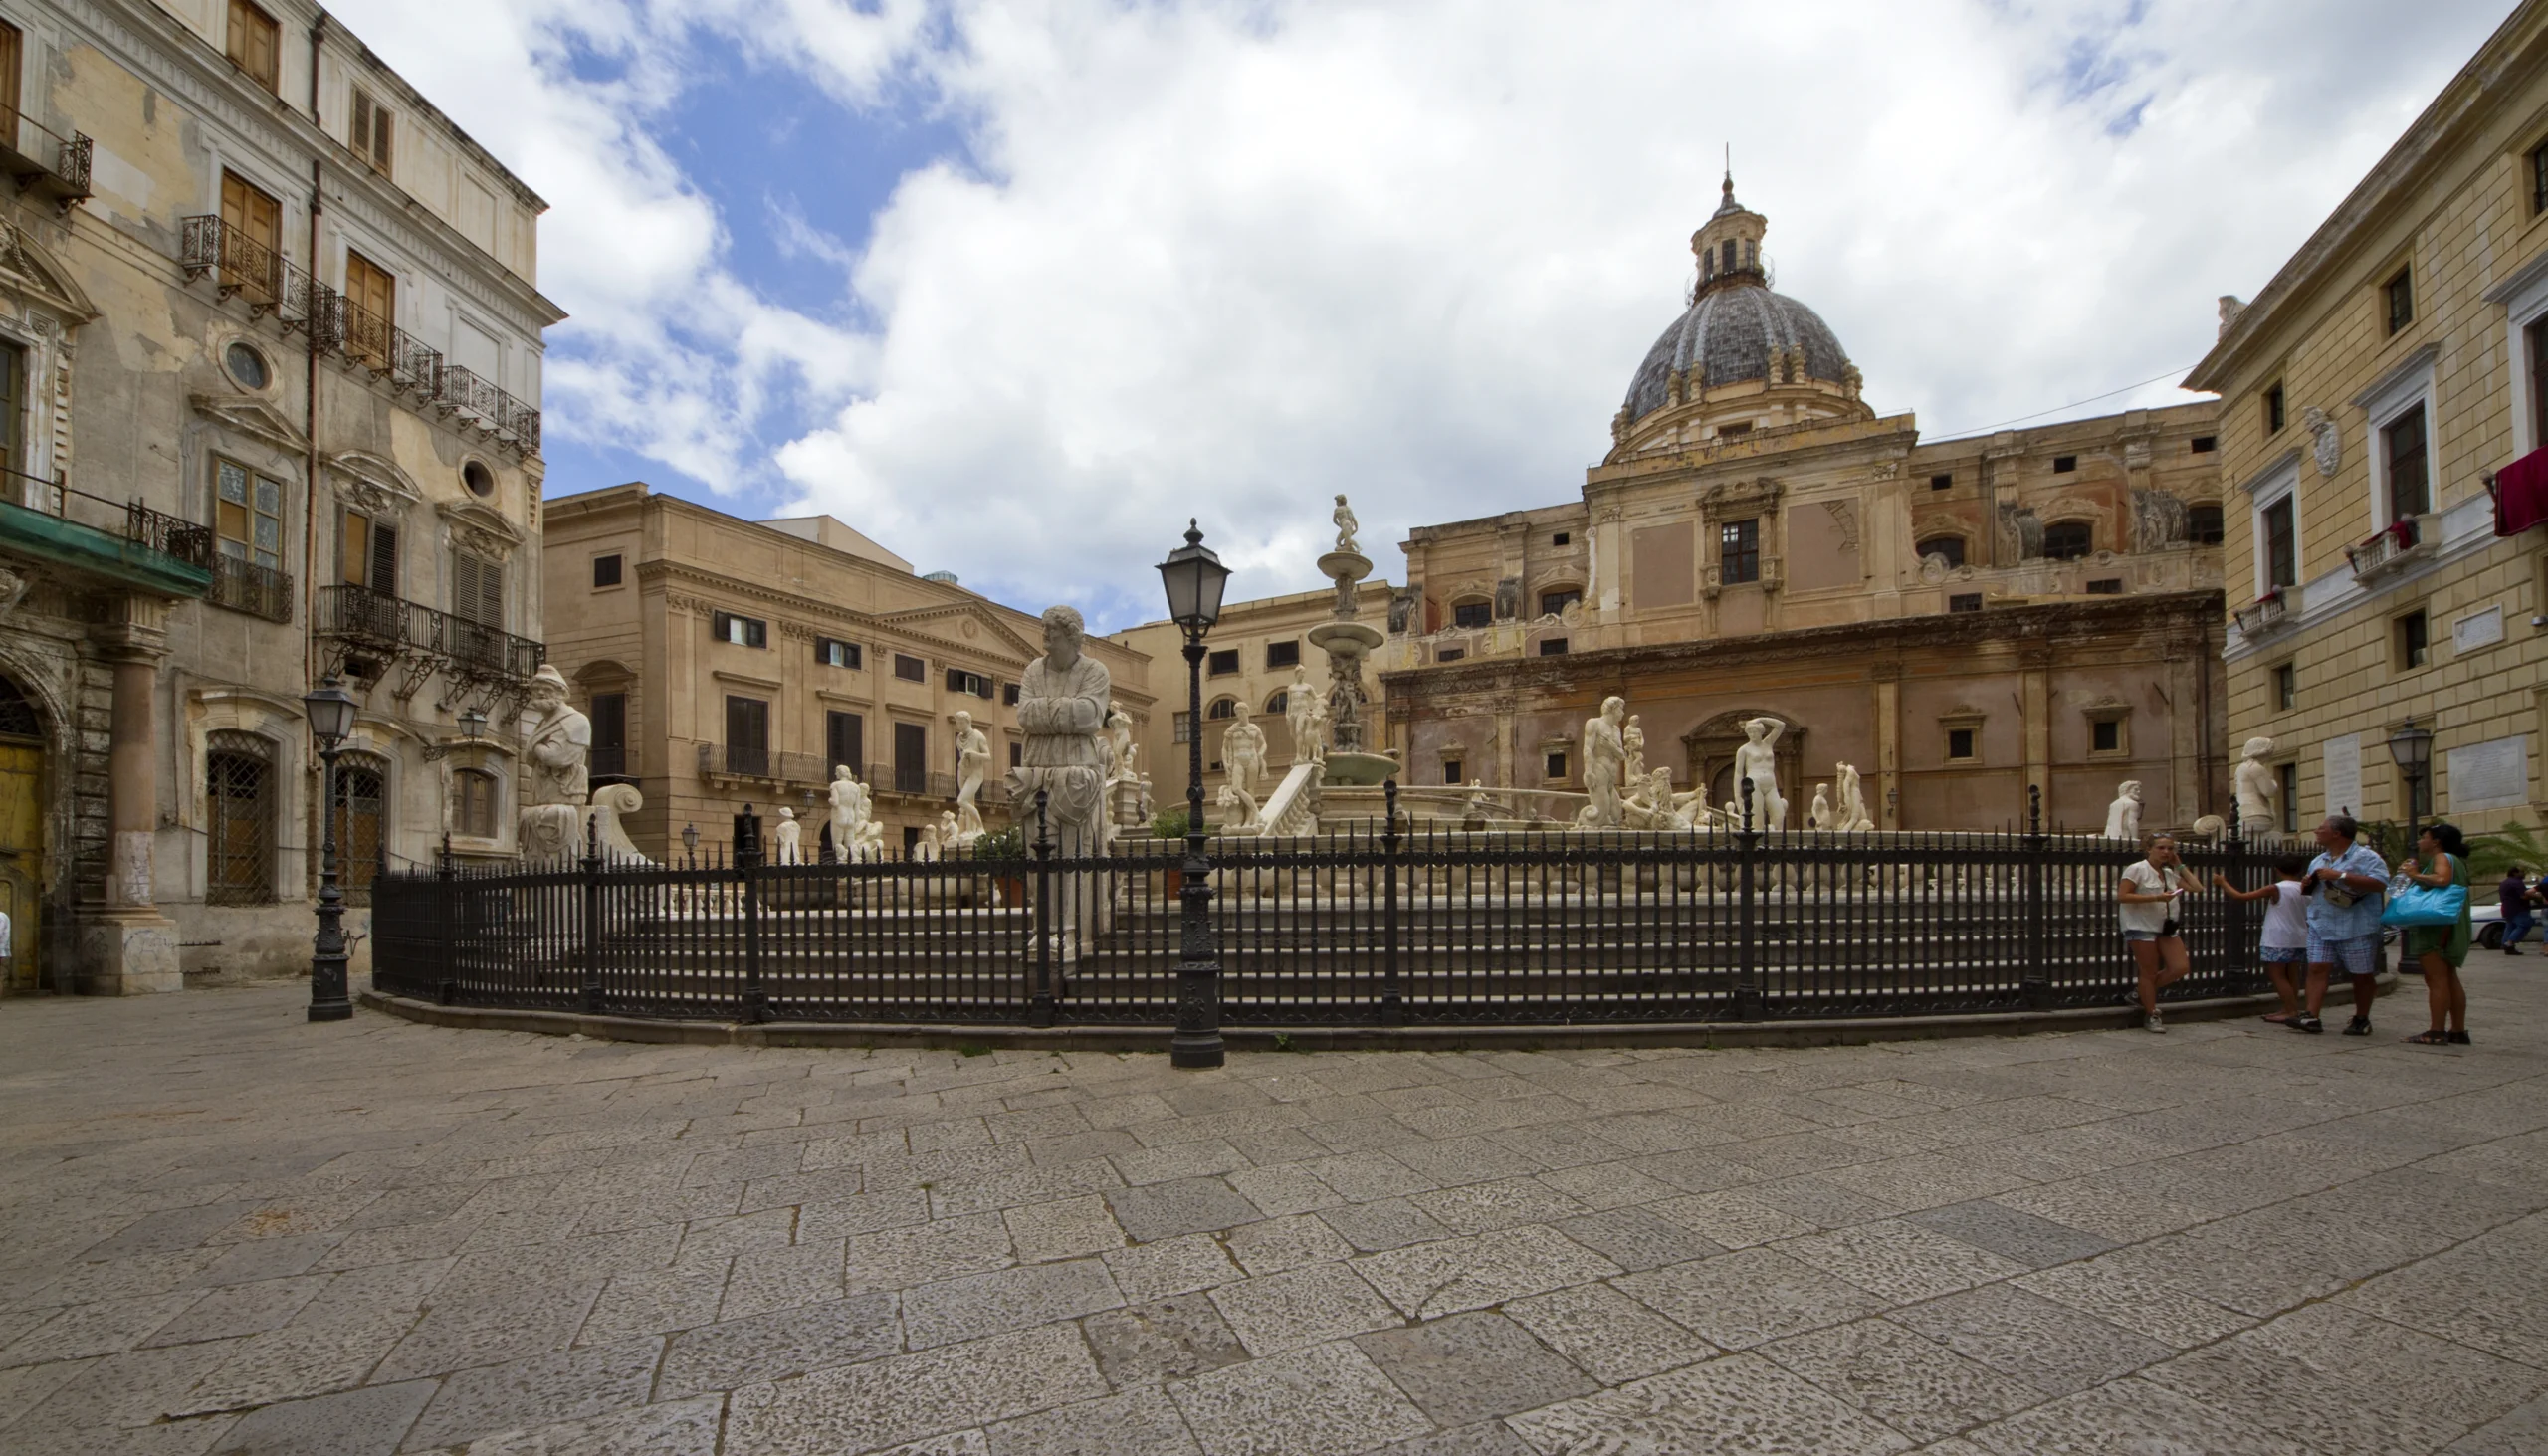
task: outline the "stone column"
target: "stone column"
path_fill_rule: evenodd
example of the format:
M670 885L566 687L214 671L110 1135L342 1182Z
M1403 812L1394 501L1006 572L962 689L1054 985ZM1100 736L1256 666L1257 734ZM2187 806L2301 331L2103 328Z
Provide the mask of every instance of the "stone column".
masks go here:
M2047 649L2029 649L2021 654L2022 679L2024 778L2027 786L2043 792L2048 823L2051 811L2051 787L2049 783L2049 757L2052 696L2051 687L2051 656ZM2015 808L2017 823L2025 823L2026 805L2022 796Z
M1897 830L1901 828L1898 806L1900 743L1900 664L1886 663L1874 667L1874 717L1876 731L1876 760L1872 777L1861 771L1861 791L1868 795L1871 814L1880 830Z
M156 767L160 735L155 711L158 668L165 655L164 602L129 594L117 602L108 620L92 628L92 643L99 656L112 665L113 679L109 731L109 856L103 911L81 931L80 978L83 989L94 994L132 994L183 989L175 926L154 907L154 845L157 815Z

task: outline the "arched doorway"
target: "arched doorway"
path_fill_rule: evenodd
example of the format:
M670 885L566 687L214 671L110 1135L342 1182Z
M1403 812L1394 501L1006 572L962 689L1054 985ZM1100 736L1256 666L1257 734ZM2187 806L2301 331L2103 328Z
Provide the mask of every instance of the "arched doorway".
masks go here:
M1800 793L1803 761L1802 744L1806 728L1786 715L1761 709L1747 709L1717 714L1683 735L1686 769L1679 781L1707 784L1710 805L1721 811L1737 794L1732 771L1735 752L1747 739L1743 725L1755 717L1768 717L1787 725L1774 750L1780 788L1790 807L1785 828L1802 828L1805 810L1809 801L1809 788Z
M0 936L0 983L11 994L37 990L43 983L40 961L43 887L46 881L46 842L47 766L42 717L30 696L4 675L0 675L0 916L6 917Z
M384 847L387 761L369 753L349 752L339 756L335 770L333 804L340 881L347 905L364 906L370 905L370 887Z

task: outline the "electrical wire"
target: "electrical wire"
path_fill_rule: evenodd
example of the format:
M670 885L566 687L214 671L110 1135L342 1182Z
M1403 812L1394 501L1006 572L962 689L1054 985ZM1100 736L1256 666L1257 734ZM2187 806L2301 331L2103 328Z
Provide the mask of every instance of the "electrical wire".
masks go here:
M2172 377L2180 377L2194 366L2190 364L2165 371L2158 375L2099 394L1981 427L1971 427L1923 438L1923 444L1934 444L1983 435L2014 425L2123 394Z

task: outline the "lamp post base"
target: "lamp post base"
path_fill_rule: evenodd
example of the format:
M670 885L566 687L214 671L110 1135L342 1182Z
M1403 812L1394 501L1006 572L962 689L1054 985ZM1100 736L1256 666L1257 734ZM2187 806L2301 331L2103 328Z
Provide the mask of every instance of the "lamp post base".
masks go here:
M1172 1038L1170 1051L1172 1067L1179 1069L1207 1069L1223 1067L1225 1060L1222 1037L1216 1031L1191 1035L1180 1033Z

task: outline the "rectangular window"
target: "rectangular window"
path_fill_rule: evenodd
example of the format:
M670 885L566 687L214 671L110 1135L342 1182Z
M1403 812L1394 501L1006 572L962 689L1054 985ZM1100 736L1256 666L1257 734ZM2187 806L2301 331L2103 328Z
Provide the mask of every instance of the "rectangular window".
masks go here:
M222 235L218 260L220 285L235 288L255 302L273 304L282 288L281 204L276 198L231 172L223 170L221 190Z
M2278 712L2293 711L2296 707L2296 666L2291 663L2284 663L2274 668L2272 676L2275 707Z
M595 589L616 586L622 584L623 558L621 554L614 553L594 557L592 561L592 585Z
M2085 584L2085 594L2108 595L2121 595L2124 591L2124 581L2120 578L2101 578L2089 580Z
M2269 436L2279 432L2285 425L2285 399L2283 385L2278 381L2264 389L2262 396L2263 431Z
M589 717L592 738L590 766L592 773L606 775L623 775L628 772L626 748L627 736L627 695L623 692L593 693Z
M2531 409L2533 417L2533 448L2548 447L2548 318L2528 325L2525 331Z
M1951 760L1970 760L1976 756L1976 730L1971 728L1954 728L1947 731L1947 757Z
M451 610L453 614L484 627L502 629L504 625L504 577L501 563L455 550L453 557L453 593Z
M1718 437L1728 439L1748 435L1755 426L1751 420L1722 424L1717 431Z
M2077 457L2073 455L2062 455L2053 458L2051 469L2055 473L2074 473L2077 466Z
M2548 142L2529 151L2526 157L2531 211L2534 216L2548 211Z
M726 699L726 769L729 773L767 776L769 769L768 744L768 703L763 700L729 695Z
M498 781L495 775L478 769L459 769L453 773L454 829L461 836L489 839L495 838L497 822Z
M2428 665L2430 648L2428 615L2421 610L2398 618L2396 624L2398 666L2403 670L2418 669Z
M1023 766L1021 742L1011 741L1008 745L1008 760L1010 768L1018 768Z
M921 658L899 653L894 656L893 674L899 680L925 683L927 679L926 664Z
M340 577L345 584L364 587L375 593L394 597L398 591L398 526L393 522L373 519L358 511L345 510L340 517Z
M986 700L991 698L993 689L991 680L981 675L957 669L949 669L947 675L947 688L949 692L966 695Z
M766 649L766 621L724 612L715 612L712 619L712 637L720 642L759 649Z
M14 120L18 113L21 97L20 80L24 54L23 34L17 27L0 22L0 110ZM11 129L13 139L15 130L14 124Z
M2296 528L2296 495L2286 495L2264 508L2259 514L2267 590L2297 585Z
M1545 656L1567 655L1569 650L1569 640L1565 638L1547 638L1538 643L1538 655Z
M2383 286L2383 294L2387 333L2394 335L2414 322L2415 313L2412 267L2400 271Z
M230 0L225 48L227 58L266 90L280 94L280 47L278 23L264 11L247 0Z
M1179 744L1190 743L1193 738L1192 718L1190 713L1179 711L1172 714L1172 742Z
M2187 528L2189 543L2201 545L2220 545L2225 537L2223 511L2219 505L2195 505L2188 508Z
M2121 723L2113 720L2098 720L2091 724L2092 731L2091 752L2118 752L2121 747Z
M1476 629L1488 627L1492 621L1492 602L1476 602L1456 603L1453 608L1454 626L1461 629Z
M2197 454L2212 453L2217 449L2217 437L2209 435L2193 437L2190 443L2190 451Z
M1210 652L1206 664L1207 676L1235 675L1241 671L1240 653L1236 648Z
M1437 651L1435 659L1437 663L1449 663L1464 660L1467 651L1462 648L1445 648Z
M858 644L825 637L816 637L814 645L814 658L820 664L831 667L854 670L863 667L863 654Z
M216 460L216 537L222 554L271 570L281 570L283 545L282 522L284 488L280 481L255 473L229 460Z
M832 769L846 766L863 778L867 772L864 760L863 717L857 714L828 710L825 715L825 777L829 779Z
M895 723L894 728L894 784L896 791L908 794L925 794L928 790L928 729L923 724Z
M1571 532L1565 531L1554 532L1552 539L1552 545L1560 547L1571 545Z
M2389 520L2394 521L2425 514L2431 509L2429 483L2430 478L2425 406L2420 404L2387 425L2381 431L2387 478Z
M1929 487L1934 491L1948 490L1953 486L1954 480L1952 473L1940 473L1932 475L1929 479Z
M390 332L395 321L395 279L389 272L349 249L345 261L345 300L347 305L342 345L348 356L376 370L388 370L392 361Z
M1269 670L1293 667L1300 663L1300 641L1294 640L1268 643L1265 648L1265 662Z
M1948 612L1953 613L1977 613L1983 610L1983 597L1980 592L1951 594L1948 599Z
M2298 797L2299 782L2298 765L2292 761L2276 765L2276 775L2280 791L2278 806L2281 820L2280 829L2285 834L2297 833L2299 816Z
M20 345L0 343L0 467L23 472L25 464L22 446L23 426L26 410L26 352ZM0 488L0 500L17 502L25 499L19 483L12 482Z
M1013 707L1019 705L1021 696L1021 688L1019 684L1013 682L1002 684L1001 700L1004 705Z
M373 170L385 177L391 174L393 112L360 88L354 88L351 95L349 140L351 149Z
M1463 761L1458 759L1443 759L1442 764L1442 782L1447 785L1457 785L1464 782Z
M1759 522L1754 519L1723 522L1720 527L1720 581L1728 585L1757 581L1760 575Z
M1540 598L1540 610L1543 615L1560 615L1564 610L1582 601L1582 592L1578 589L1569 588L1543 592Z
M1568 755L1564 750L1547 753L1545 763L1546 777L1551 780L1565 780L1568 775Z

